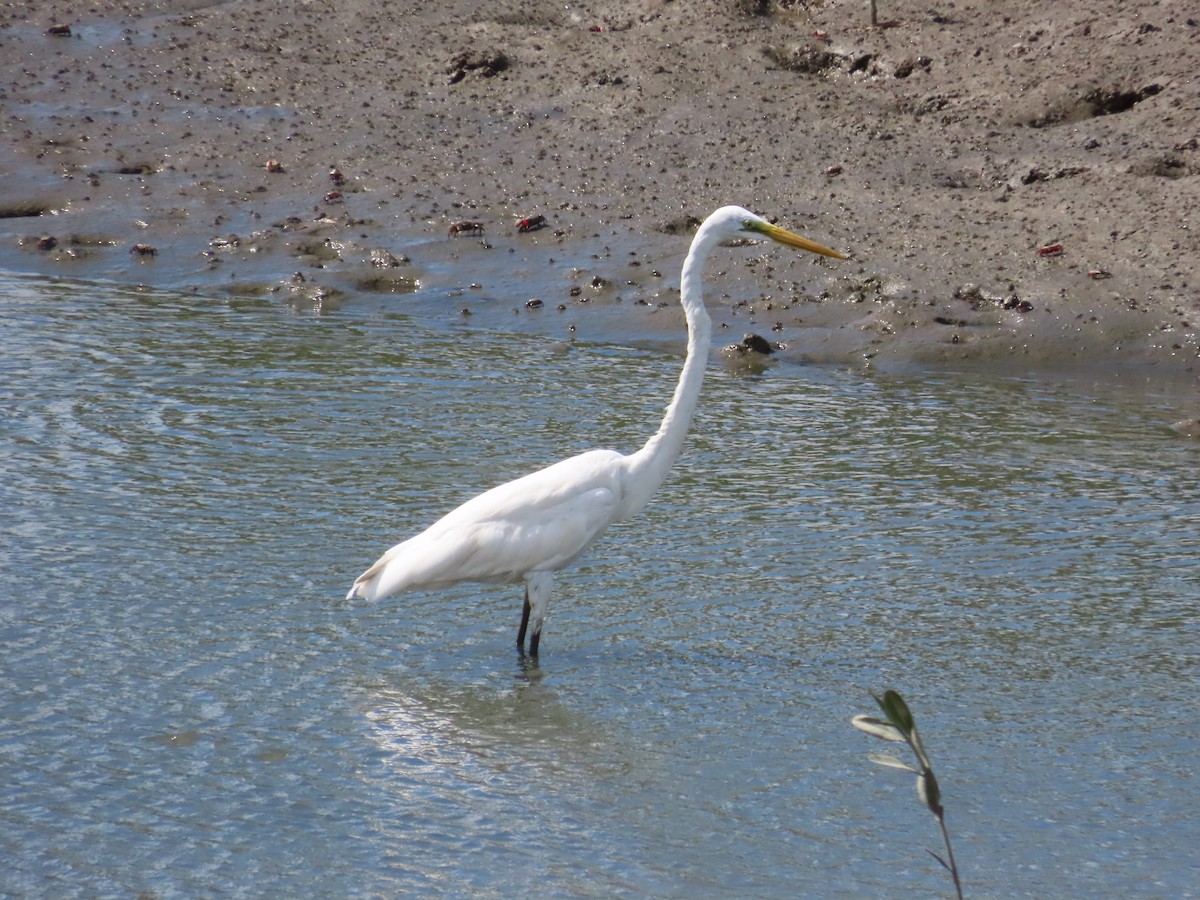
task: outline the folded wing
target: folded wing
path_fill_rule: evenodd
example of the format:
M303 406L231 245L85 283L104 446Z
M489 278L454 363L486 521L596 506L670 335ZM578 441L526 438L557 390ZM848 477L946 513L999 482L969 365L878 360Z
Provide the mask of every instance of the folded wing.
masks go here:
M613 451L596 450L584 453L487 491L447 514L424 532L391 548L355 582L349 596L375 600L406 589L436 588L464 581L517 582L531 572L559 569L576 559L613 522L623 494L625 457Z

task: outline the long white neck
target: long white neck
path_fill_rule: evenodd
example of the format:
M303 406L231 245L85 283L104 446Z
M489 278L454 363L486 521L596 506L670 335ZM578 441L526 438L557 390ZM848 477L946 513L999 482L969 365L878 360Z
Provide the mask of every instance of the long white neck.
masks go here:
M688 328L687 354L675 392L658 430L641 449L628 458L628 479L626 492L618 518L625 518L641 510L662 483L681 449L698 402L709 354L711 334L711 321L703 303L701 282L707 256L721 238L715 231L702 226L694 239L683 266L681 276L681 300Z

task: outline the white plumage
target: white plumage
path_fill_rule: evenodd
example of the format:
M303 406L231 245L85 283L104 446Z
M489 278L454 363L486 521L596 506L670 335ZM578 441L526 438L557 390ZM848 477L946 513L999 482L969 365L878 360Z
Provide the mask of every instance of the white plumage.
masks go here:
M698 400L708 354L711 326L701 295L702 267L713 248L726 240L759 236L823 255L844 259L841 254L775 226L743 208L731 206L714 211L698 229L681 271L681 296L689 333L687 354L676 390L659 429L639 451L628 456L612 450L590 450L484 492L453 510L423 532L391 548L353 583L347 598L380 599L405 590L440 588L461 582L526 583L525 602L516 644L523 653L528 624L533 623L528 652L535 657L553 586L553 573L573 563L612 523L632 516L647 504L678 455Z

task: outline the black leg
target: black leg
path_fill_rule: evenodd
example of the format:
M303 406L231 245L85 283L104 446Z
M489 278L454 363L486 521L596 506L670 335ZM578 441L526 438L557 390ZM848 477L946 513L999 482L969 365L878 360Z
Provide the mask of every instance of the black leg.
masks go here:
M531 607L528 595L528 588L526 588L522 617L519 629L516 643L519 651L523 652L528 623L531 611ZM536 647L537 635L535 634L533 638L534 647ZM533 654L536 654L536 650L533 650Z
M530 641L530 647L529 656L536 658L538 655L538 648L540 640L540 629L533 631Z

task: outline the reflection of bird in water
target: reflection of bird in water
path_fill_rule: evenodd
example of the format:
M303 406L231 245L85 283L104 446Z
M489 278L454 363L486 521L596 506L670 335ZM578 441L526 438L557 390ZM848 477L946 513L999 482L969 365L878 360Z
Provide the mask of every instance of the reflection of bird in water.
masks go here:
M1186 419L1180 420L1172 424L1171 428L1183 436L1193 438L1200 438L1200 418L1194 419Z
M516 643L522 653L530 624L529 654L535 657L553 588L554 573L576 560L612 523L632 516L647 504L678 455L698 401L709 349L711 328L701 295L702 270L710 251L727 240L761 237L832 258L845 258L841 254L771 224L745 209L729 206L713 212L697 230L681 272L681 299L688 326L687 354L676 390L658 430L640 450L628 456L612 450L590 450L480 494L438 520L427 530L391 548L356 580L347 597L376 600L403 590L437 588L461 582L525 583L525 601Z

